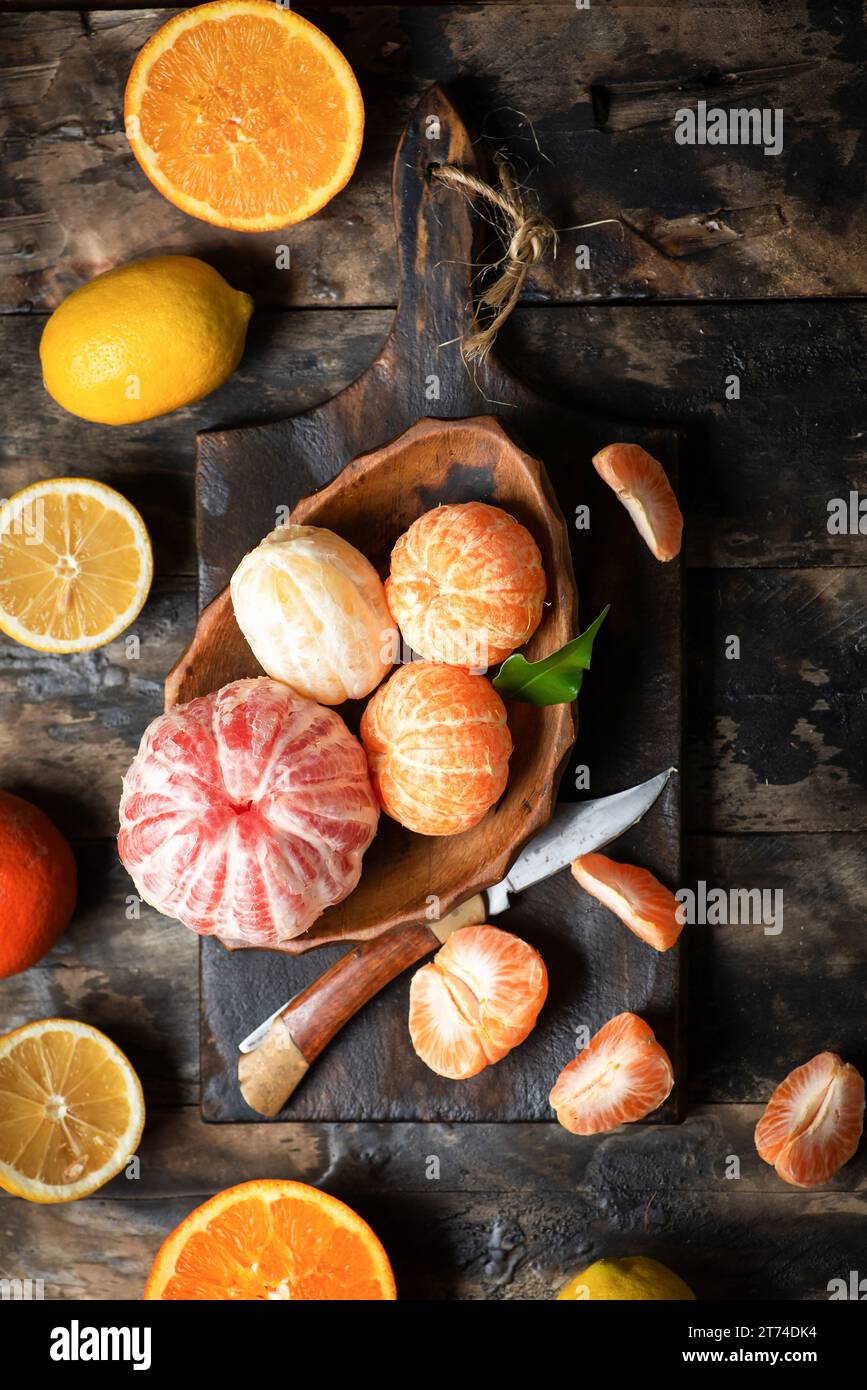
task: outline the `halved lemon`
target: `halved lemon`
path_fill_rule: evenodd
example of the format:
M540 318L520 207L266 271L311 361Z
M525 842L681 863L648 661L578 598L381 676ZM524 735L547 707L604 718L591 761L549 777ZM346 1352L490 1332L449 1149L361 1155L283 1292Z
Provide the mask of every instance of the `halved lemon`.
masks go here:
M150 589L153 567L150 539L141 516L125 498L105 484L84 478L56 478L33 484L0 505L0 631L32 649L60 653L79 652L105 645L124 631L140 613Z
M10 1193L38 1203L66 1202L91 1194L115 1176L137 1150L144 1124L144 1102L139 1078L121 1050L97 1028L74 1020L48 1019L28 1024L0 1038L0 1186Z
M269 0L219 0L177 13L150 38L137 57L127 83L124 106L125 130L135 157L154 186L183 212L219 226L251 232L283 228L313 215L343 188L354 170L362 144L364 113L362 96L349 63L327 36L284 4Z
M367 1223L343 1202L318 1189L292 1180L253 1180L222 1191L191 1212L168 1237L157 1254L144 1293L145 1300L392 1301L396 1299L395 1281L384 1248Z

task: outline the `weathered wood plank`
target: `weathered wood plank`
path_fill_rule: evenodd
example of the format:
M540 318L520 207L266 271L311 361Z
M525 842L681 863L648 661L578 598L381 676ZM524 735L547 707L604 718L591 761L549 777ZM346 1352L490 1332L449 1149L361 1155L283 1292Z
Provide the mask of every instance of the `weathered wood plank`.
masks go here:
M763 570L693 573L688 597L689 719L686 783L690 830L782 832L867 829L867 762L865 758L865 696L862 659L867 619L867 568L843 570ZM739 645L740 659L727 659L735 640Z
M289 1178L347 1193L415 1193L424 1198L437 1194L580 1194L594 1201L611 1189L635 1195L694 1196L716 1202L727 1192L789 1197L794 1205L802 1194L786 1186L755 1151L754 1130L763 1109L761 1105L695 1105L684 1123L675 1127L625 1126L608 1135L583 1138L568 1134L559 1124L342 1124L288 1123L223 1126L205 1125L194 1106L151 1106L139 1153L140 1173L134 1180L121 1175L105 1188L101 1198L122 1203L186 1198L191 1205L216 1191L251 1178ZM852 1159L820 1194L843 1207L856 1195L867 1195L867 1153Z
M189 580L186 589L156 587L142 614L127 634L98 651L67 657L32 652L7 638L0 639L0 763L5 787L38 802L73 837L106 837L116 835L121 783L146 725L162 709L162 682L166 672L179 654L194 624L195 600Z
M766 923L740 921L737 903L720 925L695 923L685 928L689 935L690 1095L696 1101L710 1099L716 1102L765 1101L774 1087L793 1068L823 1050L835 1050L867 1073L863 1018L867 987L867 959L861 945L867 905L864 865L867 840L863 834L765 835L688 836L686 841L684 886L695 891L699 880L725 891L758 889L768 894Z
M71 11L3 17L7 88L2 123L10 188L0 225L8 259L0 301L7 311L52 307L78 282L132 256L170 251L205 253L265 305L371 305L395 302L396 273L387 208L391 149L412 104L431 81L451 83L469 118L494 142L505 141L563 235L561 256L532 275L528 297L549 301L867 294L867 203L864 192L856 13L847 18L799 0L789 5L681 7L657 4L578 11L574 5L329 6L307 10L341 44L357 71L367 100L368 125L361 165L349 188L319 216L279 237L235 235L189 220L155 192L132 159L121 125L122 90L135 53L166 16L161 10L91 10L85 24ZM767 158L760 147L681 146L674 141L674 113L698 100L783 108L786 138L782 155ZM291 246L293 270L275 269L275 245ZM590 246L590 268L576 269L576 245ZM584 231L569 230L602 218L614 223Z
M553 1298L566 1279L600 1256L651 1255L677 1270L703 1299L794 1300L827 1299L829 1282L863 1266L864 1197L856 1194L745 1193L733 1182L716 1198L677 1191L634 1190L601 1183L595 1193L429 1194L382 1190L353 1194L328 1182L335 1196L348 1197L378 1233L393 1262L400 1299L533 1300ZM163 1238L196 1204L187 1197L133 1202L96 1198L66 1206L38 1207L8 1198L1 1203L7 1240L2 1275L44 1279L46 1299L139 1299L150 1264Z
M867 769L862 736L865 700L860 659L867 605L867 567L847 570L788 570L696 572L690 578L688 648L689 738L684 769L687 828L693 831L784 833L863 830L867 824ZM145 726L161 708L161 680L179 655L196 622L193 590L158 587L133 630L140 641L140 657L129 657L124 637L99 652L61 658L32 653L7 639L0 639L0 760L6 785L43 803L71 835L93 837L114 835L120 784ZM741 661L726 660L726 638L740 637Z
M67 413L48 396L42 384L38 347L45 320L43 316L0 318L0 347L9 397L16 401L15 413L7 411L0 422L0 495L7 496L36 479L71 473L99 477L121 490L141 510L154 541L156 574L192 576L196 573L193 474L196 431L220 425L241 424L251 419L280 418L331 395L349 383L374 356L386 334L392 315L387 311L317 312L312 323L307 314L256 312L251 323L245 355L238 370L220 390L195 405L141 425L110 427L85 422Z
M829 532L829 502L860 488L867 496L867 404L859 386L867 350L867 305L812 302L770 305L637 306L521 309L502 337L503 356L549 393L598 414L684 425L680 490L686 518L685 555L687 567L861 565L867 561L867 535ZM392 320L389 310L255 313L242 366L221 390L191 408L143 425L113 429L82 423L54 404L42 387L37 355L43 318L0 318L0 346L14 410L0 424L0 490L8 494L38 477L78 471L110 480L140 506L155 538L158 574L194 574L192 474L195 430L284 417L331 395L353 380L376 355ZM740 399L726 400L726 377L739 376Z
M867 569L728 571L693 574L689 599L689 742L685 760L686 824L694 831L770 831L793 834L803 831L863 830L867 825L867 770L859 727L864 718L864 694L858 659L867 608ZM161 707L160 683L195 626L195 597L190 589L157 589L135 627L141 656L127 657L124 637L101 651L62 659L30 652L5 638L0 639L0 760L7 786L41 802L72 835L111 835L117 827L118 786L145 727ZM741 661L726 660L725 645L730 634L742 640Z
M867 402L860 387L867 342L867 311L862 304L802 304L658 306L519 311L506 327L503 357L520 362L525 374L559 397L624 418L682 423L686 431L681 451L680 496L686 519L684 550L688 567L862 565L867 561L867 534L829 532L829 504L859 488L867 498Z

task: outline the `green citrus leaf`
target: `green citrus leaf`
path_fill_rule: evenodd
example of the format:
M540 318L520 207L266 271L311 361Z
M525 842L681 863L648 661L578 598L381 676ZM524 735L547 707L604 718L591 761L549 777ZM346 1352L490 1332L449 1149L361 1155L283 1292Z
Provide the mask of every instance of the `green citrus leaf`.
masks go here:
M531 663L520 653L513 654L503 662L493 682L494 688L505 698L520 700L539 706L571 702L577 697L582 685L584 671L590 667L593 642L609 610L609 604L586 631L549 656Z

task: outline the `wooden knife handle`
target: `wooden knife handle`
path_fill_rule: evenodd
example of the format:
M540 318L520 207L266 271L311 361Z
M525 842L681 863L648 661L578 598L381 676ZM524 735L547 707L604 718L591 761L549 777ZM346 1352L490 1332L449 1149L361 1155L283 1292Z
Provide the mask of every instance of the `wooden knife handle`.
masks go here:
M264 1041L251 1052L241 1055L237 1070L243 1099L255 1111L270 1118L278 1114L308 1070L310 1065L352 1016L379 991L411 965L433 952L459 927L483 923L486 915L485 899L477 894L437 923L399 926L372 940L355 946L291 1001L281 1015L275 1019Z

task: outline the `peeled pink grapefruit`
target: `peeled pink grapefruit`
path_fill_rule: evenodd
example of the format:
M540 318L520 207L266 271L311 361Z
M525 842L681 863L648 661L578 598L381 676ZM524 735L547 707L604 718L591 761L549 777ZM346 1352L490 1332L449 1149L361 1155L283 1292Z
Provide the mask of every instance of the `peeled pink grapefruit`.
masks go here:
M300 696L285 684L262 678L237 681L161 716L150 724L124 781L120 812L119 854L143 900L202 935L214 935L231 947L278 947L308 929L326 908L344 899L358 883L363 855L375 833L379 813L363 750L337 713Z

